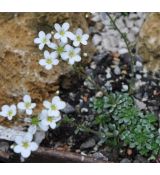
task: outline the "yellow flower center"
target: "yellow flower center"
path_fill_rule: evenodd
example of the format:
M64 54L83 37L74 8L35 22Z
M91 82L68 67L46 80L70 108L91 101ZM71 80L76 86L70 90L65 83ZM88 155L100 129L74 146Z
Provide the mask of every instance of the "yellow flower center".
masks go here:
M62 29L60 32L60 35L64 36L65 33Z
M22 146L26 149L29 147L29 143L27 142L23 142Z
M64 50L64 46L59 46L57 49L58 54L60 55Z
M51 107L52 110L57 110L57 109L56 105L52 104Z
M47 43L47 39L45 38L43 38L42 41L43 44L46 44Z
M46 61L47 64L52 64L52 59L50 58L49 57Z
M11 109L9 112L8 110L8 115L11 116L13 115L13 111Z
M50 121L50 124L53 120L53 118L52 117L48 117L47 119L49 123Z
M81 39L81 36L78 35L77 37L77 41L79 41L80 43Z
M25 106L27 109L30 108L31 104L30 102L26 102L25 105Z
M75 56L75 52L74 51L71 51L70 50L69 55L71 58Z

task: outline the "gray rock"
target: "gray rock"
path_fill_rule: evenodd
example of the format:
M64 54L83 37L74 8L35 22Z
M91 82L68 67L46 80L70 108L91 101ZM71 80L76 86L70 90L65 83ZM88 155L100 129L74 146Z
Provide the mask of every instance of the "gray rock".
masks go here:
M127 159L129 158L125 158L121 160L120 163L131 163L131 160Z
M86 149L94 147L96 143L94 139L92 138L89 139L85 142L81 144L80 149Z
M102 37L99 35L95 34L93 37L92 42L93 40L94 45L96 45L100 44L101 40L102 42Z
M0 144L0 151L6 152L6 150L7 152L9 148L9 144L7 142L3 141L1 141Z
M67 114L75 112L75 108L69 104L67 102L66 107L61 111Z

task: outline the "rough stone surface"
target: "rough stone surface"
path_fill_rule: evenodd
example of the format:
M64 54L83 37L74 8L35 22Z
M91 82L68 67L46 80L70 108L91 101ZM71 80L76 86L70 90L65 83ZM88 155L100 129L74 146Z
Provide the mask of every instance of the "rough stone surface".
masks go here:
M41 30L51 33L54 23L59 22L57 23L69 22L71 26L72 31L78 27L80 27L86 32L88 32L88 24L84 13L0 13L0 73L0 105L16 103L21 100L24 94L30 94L33 99L38 105L38 112L41 107L41 104L44 99L49 99L53 96L55 92L59 87L59 78L63 75L67 74L71 70L69 65L63 62L51 70L47 71L37 63L43 56L43 54L33 42L34 38L37 37L38 32ZM93 50L92 44L88 44L82 51L88 53L88 58L82 58L83 61L88 60L94 52ZM1 117L0 121L3 120Z
M139 54L143 57L145 64L146 62L146 67L150 70L155 71L159 69L160 69L160 13L150 13L147 18L142 27L140 32L138 41L137 45L137 49L138 53Z

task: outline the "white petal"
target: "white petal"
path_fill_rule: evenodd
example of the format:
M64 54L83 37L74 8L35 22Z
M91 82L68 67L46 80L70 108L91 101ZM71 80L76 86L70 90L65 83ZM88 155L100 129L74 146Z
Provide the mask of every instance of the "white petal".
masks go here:
M39 119L43 120L44 119L48 116L48 111L46 110L42 110L42 111L39 115Z
M65 32L66 31L68 30L70 26L69 23L63 23L62 28Z
M58 33L61 29L61 27L57 22L54 26L55 29Z
M56 117L60 115L60 112L57 110L52 111L54 110L48 110L48 115L51 116L55 116Z
M53 65L58 65L59 61L58 59L53 59Z
M46 49L44 52L44 58L46 58L50 57L50 55L48 51Z
M29 95L25 95L23 98L24 103L25 102L27 102L31 103L31 97Z
M39 124L39 126L43 131L47 131L49 129L48 125L44 125L41 121Z
M87 41L83 39L82 39L81 43L84 45L87 45Z
M56 39L60 39L61 37L62 36L58 33L55 33L54 38Z
M52 69L52 65L50 64L48 64L44 67L48 70L51 70Z
M77 47L80 45L80 42L76 40L73 42L73 44L76 48Z
M34 41L35 44L37 44L41 43L41 39L39 38L35 38Z
M27 109L26 112L27 115L31 115L32 113L32 109Z
M56 123L55 122L51 122L53 123L50 123L50 127L53 129L57 128L56 127Z
M76 31L76 35L82 35L83 33L82 29L80 28L79 27Z
M69 64L73 65L75 62L76 61L72 58L69 59Z
M8 111L10 109L8 105L3 105L2 107L2 111Z
M41 59L40 58L39 63L41 66L45 66L46 64L46 60L45 59Z
M48 47L52 49L56 49L57 47L57 45L56 44L51 42L48 46Z
M89 35L88 34L84 34L82 37L82 39L87 40L89 39Z
M77 55L81 50L80 48L75 48L74 50Z
M61 35L61 40L63 43L67 43L68 41L67 37L65 36L62 37Z
M36 103L32 103L31 105L31 109L35 108L36 107Z
M46 36L46 37L48 40L51 39L51 35L52 36L49 32Z
M35 125L31 125L30 127L29 125L28 132L32 134L32 135L36 133L37 129L37 126Z
M66 34L69 39L74 40L75 39L75 35L71 32L67 31Z
M16 136L15 141L17 144L21 144L23 139L22 136Z
M61 120L61 116L60 115L56 117L54 117L54 121L57 122Z
M45 33L42 31L40 31L38 35L40 39L41 38L44 38L45 37Z
M41 51L44 47L44 44L42 43L40 45L39 43L39 48Z
M22 149L23 148L19 145L16 145L13 149L15 153L21 153Z
M31 142L30 147L32 151L36 151L38 148L38 147L37 143L33 142Z
M56 104L57 108L60 110L65 108L66 106L65 102L61 101L58 101Z
M31 142L33 138L33 135L31 133L27 133L24 137L24 141Z
M50 55L52 59L53 57L53 59L57 58L57 53L56 52L52 52Z
M62 60L67 60L68 58L68 54L65 52L64 51L61 55Z
M60 102L60 97L58 96L56 96L52 98L52 104L56 104L59 100Z
M78 55L74 57L74 60L78 62L81 61L81 57Z
M0 116L6 117L7 116L7 112L6 111L2 111L1 113L0 111Z
M74 48L68 44L67 44L64 49L65 51L69 51Z
M44 107L48 109L51 107L51 103L47 101L44 101L43 104Z
M22 110L25 110L26 108L24 102L19 102L17 105L18 108Z
M21 152L22 157L27 158L30 156L31 152L29 149L24 149L26 150L22 149L24 150Z

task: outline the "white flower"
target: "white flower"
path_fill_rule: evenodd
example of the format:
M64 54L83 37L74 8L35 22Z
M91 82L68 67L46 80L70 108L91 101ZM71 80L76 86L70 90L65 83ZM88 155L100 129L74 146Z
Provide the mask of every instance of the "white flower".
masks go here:
M47 101L44 101L43 103L44 107L48 110L48 116L53 116L57 117L61 115L60 114L59 110L64 109L66 105L64 101L60 101L62 100L58 97L60 96L57 96L53 97L53 98L51 103Z
M35 125L30 125L28 129L28 133L32 134L33 136L35 134L37 130L37 126Z
M42 50L46 44L49 48L51 43L50 40L52 35L50 33L46 34L42 31L40 31L38 35L39 37L34 39L34 42L35 44L39 44L39 49Z
M67 52L62 53L62 59L65 60L69 60L68 63L72 65L76 62L80 62L81 60L81 58L79 54L80 54L80 48L74 48L71 46L67 44L65 47L65 51Z
M36 104L31 102L31 97L29 95L25 95L23 98L23 102L19 102L17 106L18 106L19 109L26 112L26 114L31 115L32 113L33 108L37 107L36 106Z
M12 118L16 115L17 111L16 109L16 105L10 105L12 106L5 105L3 106L2 107L2 111L0 113L1 116L8 118L8 120L12 120Z
M74 46L76 47L80 45L80 43L84 45L87 45L87 41L89 37L89 35L87 34L83 34L83 33L82 29L78 28L76 31L75 37L73 43Z
M54 37L55 39L59 39L62 41L60 42L67 43L68 42L68 38L72 40L75 38L74 34L68 31L69 27L70 27L69 23L63 23L61 27L60 25L56 23L54 26L56 31L58 32L56 33L55 33Z
M60 115L55 117L56 116L50 116L48 115L48 111L47 110L43 110L40 115L40 119L41 121L39 125L39 126L42 130L46 131L50 128L49 127L53 129L57 128L56 127L56 121L57 123L60 119L61 121L61 116Z
M43 66L48 70L50 70L53 66L54 65L58 65L59 61L57 58L57 57L56 53L52 52L52 53L47 52L49 51L45 51L44 54L44 59L41 59L39 62L40 65Z
M31 151L35 151L39 148L38 147L37 143L33 142L32 141L33 137L32 134L28 133L26 135L22 137L23 136L18 136L15 138L16 146L15 145L13 149L15 153L21 153L22 157L27 158L30 156L31 152Z
M52 52L55 53L56 57L61 56L63 60L63 54L65 51L65 44L61 42L58 44L58 45L54 43L54 45L52 45L52 49L56 50L54 51Z

